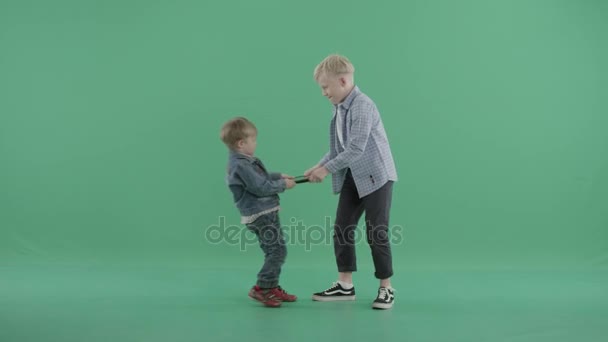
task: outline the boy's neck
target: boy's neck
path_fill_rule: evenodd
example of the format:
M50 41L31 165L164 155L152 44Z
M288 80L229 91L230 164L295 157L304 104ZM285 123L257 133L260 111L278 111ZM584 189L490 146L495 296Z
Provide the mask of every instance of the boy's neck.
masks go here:
M346 93L344 97L345 98L342 98L338 104L339 105L341 105L352 92L354 90L355 86L356 85L352 84L347 88L349 89Z

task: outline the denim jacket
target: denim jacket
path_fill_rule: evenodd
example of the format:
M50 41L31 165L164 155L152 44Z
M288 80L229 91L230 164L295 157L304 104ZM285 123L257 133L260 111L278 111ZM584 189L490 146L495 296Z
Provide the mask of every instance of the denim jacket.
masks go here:
M279 198L278 194L284 191L286 187L285 180L282 179L280 173L269 173L259 159L242 154L234 151L230 151L226 182L232 193L234 201L242 216L250 216L275 207L279 205Z

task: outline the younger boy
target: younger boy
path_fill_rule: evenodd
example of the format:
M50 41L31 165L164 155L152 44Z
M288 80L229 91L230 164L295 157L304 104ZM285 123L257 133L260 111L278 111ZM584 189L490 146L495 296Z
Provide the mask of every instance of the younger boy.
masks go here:
M241 222L257 236L261 248L265 255L264 264L258 274L257 284L249 292L249 296L268 307L280 307L283 302L294 302L297 297L286 292L279 286L279 276L287 254L278 214L279 208L279 198L278 194L295 186L293 177L278 173L268 173L261 161L254 156L257 143L257 130L254 124L242 117L237 117L225 123L221 130L221 139L229 149L229 158L226 181L233 195L234 201L241 215Z

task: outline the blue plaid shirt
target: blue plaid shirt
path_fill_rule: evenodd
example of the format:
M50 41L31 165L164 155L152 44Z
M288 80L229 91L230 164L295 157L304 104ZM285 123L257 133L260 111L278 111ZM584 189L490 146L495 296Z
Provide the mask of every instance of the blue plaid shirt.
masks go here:
M330 146L329 150L319 163L327 168L332 174L332 188L334 193L340 193L344 181L346 171L350 168L360 197L364 197L378 189L389 181L397 181L396 169L386 133L378 110L374 102L367 96L355 87L342 103L334 107L334 115L330 124ZM342 115L344 150L340 145L336 130L336 118L337 114Z

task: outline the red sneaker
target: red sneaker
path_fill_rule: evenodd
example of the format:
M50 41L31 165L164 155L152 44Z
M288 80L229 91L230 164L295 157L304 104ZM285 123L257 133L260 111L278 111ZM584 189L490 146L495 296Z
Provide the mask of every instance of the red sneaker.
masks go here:
M282 303L281 299L276 296L274 289L261 289L258 285L252 287L248 295L253 299L260 302L265 306L270 307L280 307Z
M289 294L279 286L270 290L273 291L274 296L280 299L281 301L286 302L294 302L297 300L297 296L290 294Z

